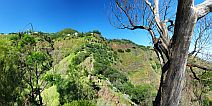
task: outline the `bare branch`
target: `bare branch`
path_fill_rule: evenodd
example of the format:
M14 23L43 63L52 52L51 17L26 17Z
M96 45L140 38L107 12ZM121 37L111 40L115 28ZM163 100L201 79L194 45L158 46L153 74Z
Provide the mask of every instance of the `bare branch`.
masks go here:
M158 27L158 32L161 33L161 36L162 34L161 31L162 33L162 29L160 25L160 20L159 9L158 5L159 7L159 0L154 0L154 4L156 5L152 6L152 4L148 1L150 0L145 0L147 5L148 5L154 15L154 18L156 23Z
M145 0L147 5L149 6L152 12L154 12L154 8L150 2L148 1L150 0Z
M210 47L209 40L210 42L210 29L212 26L211 18L204 18L200 20L197 25L197 28L194 35L194 48L189 54L189 56L194 56L194 59L203 49L207 49L205 48Z
M118 7L122 10L127 17L129 21L132 26L135 26L130 16L128 10L129 12L129 6L128 8L125 4L123 8L122 6L123 5L119 4L121 3L116 0L116 3ZM124 9L125 6L127 8Z
M161 21L159 11L159 0L154 0L154 6L152 6L152 4L148 1L150 0L145 0L147 5L148 5L154 15L154 19L156 23L158 32L160 34L161 42L165 44L163 44L164 48L168 49L167 48L169 44L168 34L168 30L166 26L166 23Z
M156 41L157 37L156 39L155 34L154 32L151 28L143 26L135 26L131 28L127 27L125 28L128 29L132 30L139 29L143 29L147 30L150 34L152 38L152 40L154 44L157 43L157 39Z
M169 1L165 2L165 7L164 16L163 17L165 21L166 19L166 17L168 13L168 10L170 7L169 3L170 5L171 1L172 0L167 0Z
M212 0L205 0L204 2L196 6L195 7L196 11L197 9L198 19L199 19L203 17L209 13L210 12L212 12Z
M197 76L195 72L194 72L192 67L190 67L190 69L194 77L194 79L198 80L199 81L200 80Z
M194 67L207 71L212 71L212 69L208 67L199 65L198 64L188 63L187 66L190 67Z

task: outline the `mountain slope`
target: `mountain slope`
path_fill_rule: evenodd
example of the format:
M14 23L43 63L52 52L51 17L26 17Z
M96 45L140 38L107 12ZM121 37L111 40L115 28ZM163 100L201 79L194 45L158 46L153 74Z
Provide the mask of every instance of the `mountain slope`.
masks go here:
M91 87L92 91L97 96L90 100L96 101L97 105L131 105L135 104L146 105L151 105L151 102L156 94L157 89L160 75L159 66L157 66L158 62L153 60L156 58L153 52L148 48L134 44L135 43L119 40L114 40L108 41L103 38L100 35L91 33L84 36L78 37L66 37L63 39L56 39L54 45L53 58L55 64L53 68L49 71L47 76L51 76L58 75L64 80L70 80L71 76L73 77L78 76L79 79L77 79L83 86ZM58 56L62 56L63 59L58 62ZM120 52L121 49L125 50ZM114 47L115 44L118 47ZM74 76L70 75L70 74L74 74ZM72 80L77 80L72 78Z
M136 105L143 106L151 106L156 95L159 84L161 71L161 67L156 55L151 47L147 47L140 45L138 45L128 40L116 40L118 39L108 40L102 37L99 32L80 33L72 29L70 34L63 31L61 36L60 33L51 34L45 33L29 33L28 37L33 37L37 42L33 50L46 50L49 55L51 55L52 60L51 69L42 73L39 81L40 88L43 88L42 96L44 105L51 106L56 106L60 105L69 106L95 106L93 105L102 106L132 106ZM183 92L181 104L182 106L191 105L198 106L202 105L209 106L211 102L211 72L193 68L194 71L199 80L196 79L190 69L187 69L186 82ZM18 35L0 35L0 48L1 60L4 60L5 54L11 52L15 52L19 50L19 44L15 48L10 44L15 40L11 40L12 37ZM24 90L20 96L20 102L27 101L26 95L30 92L30 88L24 88ZM193 60L188 60L194 63L203 64L209 67L211 63L208 63L200 59ZM8 60L11 55L16 53L8 54ZM28 45L27 45L28 49L33 49ZM5 48L13 48L10 50ZM22 56L20 59L24 59ZM46 63L41 64L45 65Z

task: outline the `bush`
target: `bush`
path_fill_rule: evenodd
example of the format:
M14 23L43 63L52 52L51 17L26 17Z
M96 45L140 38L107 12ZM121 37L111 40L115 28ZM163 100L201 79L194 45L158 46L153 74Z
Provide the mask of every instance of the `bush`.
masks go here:
M206 106L211 106L212 102L212 101L207 98L208 99L203 100L203 105Z
M128 52L131 52L131 49L127 49L124 51Z
M130 92L132 96L132 101L133 101L138 104L142 102L146 99L151 98L152 94L152 86L148 85L139 85L141 86L136 86L133 88L132 88Z
M42 95L43 100L45 105L48 106L59 106L60 102L59 101L59 93L57 92L57 88L55 85L49 88L44 90L41 95Z
M103 73L105 77L109 78L110 82L114 83L112 84L117 83L123 83L127 81L128 80L126 76L118 71L114 69L110 68L108 68L103 72L105 73Z
M65 28L67 29L64 29L58 32L57 34L60 36L67 35L67 34L71 34L71 35L75 33L76 31L77 33L77 31L70 28Z
M124 53L125 52L121 49L118 49L119 54L120 53Z
M89 58L90 53L84 52L79 52L74 58L73 56L72 63L75 65L77 65L84 61L88 56Z
M142 45L139 45L139 49L140 48L145 51L146 51L150 50L146 47Z
M97 30L93 30L93 34L94 33L101 35L101 32Z
M126 94L130 95L132 101L136 103L136 104L140 104L141 103L145 101L143 100L150 99L151 99L152 96L154 96L152 92L153 88L151 85L139 85L135 86L129 82L125 82L125 83L117 85L115 85L121 92Z
M152 67L155 71L157 68L158 67L154 64L152 64Z
M60 84L60 83L62 79L60 75L58 74L54 74L46 73L43 79L48 82L49 82L50 85L54 85L55 83L55 85Z
M60 103L62 104L69 103L75 100L92 100L96 97L95 95L96 91L93 89L91 85L92 85L91 82L86 83L82 82L81 81L80 77L82 77L82 75L80 75L79 69L72 69L68 70L69 74L68 73L68 78L64 79L63 78L57 86L58 86L58 91L60 94Z

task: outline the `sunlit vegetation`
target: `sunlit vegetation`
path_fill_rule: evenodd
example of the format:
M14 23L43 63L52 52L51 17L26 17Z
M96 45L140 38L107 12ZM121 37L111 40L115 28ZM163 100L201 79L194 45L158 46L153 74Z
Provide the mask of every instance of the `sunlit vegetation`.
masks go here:
M107 105L140 105L151 106L157 92L161 72L160 69L161 67L159 62L151 47L147 47L136 44L128 40L108 40L102 37L100 32L96 30L84 33L79 33L78 31L70 29L65 29L57 33L20 33L9 35L0 35L0 105L35 105L58 106L62 105L65 106L84 106ZM204 85L202 91L206 98L201 102L206 105L206 106L211 103L210 97L206 95L211 91L211 72L205 72L199 71L198 77ZM198 84L194 80L193 85Z

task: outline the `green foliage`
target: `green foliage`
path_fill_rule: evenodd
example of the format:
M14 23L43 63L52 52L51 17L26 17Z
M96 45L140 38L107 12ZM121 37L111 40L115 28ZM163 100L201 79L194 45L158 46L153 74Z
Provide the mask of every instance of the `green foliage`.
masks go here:
M212 78L211 75L212 77L212 72L208 71L209 72L205 72L204 74L198 76L201 78L202 82L204 85L205 86L207 86L205 87L209 89L207 90L212 90L212 85L211 87L212 82Z
M145 47L148 49L149 49L152 47L150 46Z
M120 53L124 53L124 50L120 49L118 49L119 54Z
M156 65L152 65L152 67L155 71L157 68L157 66Z
M26 58L27 62L26 60L27 64L31 64L31 65L35 63L42 64L44 63L42 62L46 62L44 61L48 60L48 55L46 53L39 51L34 51L36 52L31 52L30 55L29 54Z
M75 100L92 100L97 97L95 95L98 87L91 82L87 81L83 81L87 78L88 73L86 70L82 70L79 66L87 57L93 57L95 61L94 64L94 71L92 72L95 76L101 73L110 78L115 81L122 77L118 72L119 71L113 71L110 67L111 64L114 60L113 51L105 45L100 44L96 43L88 43L82 46L74 52L74 55L71 60L71 64L69 65L68 76L65 78L60 79L60 81L58 81L52 80L58 78L53 75L49 75L45 77L48 81L59 82L57 86L58 86L58 91L60 94L60 102L61 104L70 103ZM113 74L110 73L114 72L113 73ZM73 102L74 103L77 101Z
M151 46L146 47L136 44L128 40L110 40L109 43L121 44L120 48L114 48L118 51L113 51L106 40L101 36L101 32L96 30L85 33L78 33L78 35L74 37L72 36L66 37L68 34L73 35L78 31L71 29L65 29L57 33L47 34L40 33L36 34L27 34L21 33L16 35L0 36L0 62L0 105L15 105L13 104L22 105L25 101L33 105L39 105L39 97L40 91L44 90L41 94L44 105L55 106L61 105L68 106L94 106L97 99L96 95L99 90L103 90L101 85L105 86L105 80L109 80L112 83L107 86L111 91L121 95L127 94L132 101L139 105L152 105L151 103L155 96L155 93L157 78L152 81L154 85L149 84L145 84L151 75L151 78L157 77L155 70L160 71L160 65L158 61L155 61L155 57L149 58L146 54L150 53L152 57ZM204 85L204 93L205 93L211 90L211 72L207 71L198 76ZM205 106L209 106L212 102L207 98L201 101ZM52 57L54 61L60 68L53 68L52 63ZM152 75L152 67L154 72ZM95 82L98 80L102 80L99 82ZM121 60L117 61L118 57ZM141 60L145 58L145 61ZM104 98L100 99L104 101ZM122 99L120 95L120 100Z
M125 39L111 39L113 40L109 40L109 42L118 42L120 44L132 44L137 45L135 43L129 40Z
M19 33L18 35L14 35L10 40L11 40L13 46L14 46L18 49L17 52L16 52L19 57L18 62L19 60L19 63L17 67L19 67L19 69L22 73L22 75L20 75L20 77L24 82L22 86L21 84L22 88L24 86L25 88L22 93L23 94L25 94L20 97L22 101L26 99L24 98L29 98L28 101L29 102L32 104L37 105L42 105L41 102L42 104L41 90L44 86L39 83L40 79L41 81L41 76L48 70L51 68L52 59L50 55L47 50L48 47L49 46L40 48L39 45L40 44L42 43L52 41L48 39L45 39L45 36L36 35L30 35L23 33ZM44 40L40 40L43 39L44 37Z
M46 73L43 78L43 80L49 82L49 85L59 85L62 79L60 75L58 74L54 74Z
M63 37L57 33L51 33L53 34L49 34L48 36L53 39L58 39L56 38Z
M125 83L128 82L128 78L122 73L116 70L111 67L111 63L112 63L116 60L117 56L116 55L111 49L104 45L98 44L87 44L83 46L75 52L76 56L76 57L73 58L73 64L74 62L74 61L79 60L79 61L76 65L80 64L83 60L84 61L87 56L93 56L95 60L94 65L94 69L92 73L94 75L102 75L107 78L108 78L110 82L122 92L130 95L131 96L133 101L137 103L143 102L149 95L151 95L148 91L147 93L147 89L150 90L150 89L144 87L146 86L139 87L141 86L134 86L130 83ZM74 70L73 68L72 70ZM86 54L88 55L85 55Z
M94 90L93 89L90 82L82 82L82 77L83 79L84 75L81 71L79 67L77 67L78 63L77 65L75 61L73 61L79 58L81 52L74 56L73 57L71 61L72 64L69 65L69 70L67 70L67 77L61 77L60 75L54 74L47 74L45 77L46 81L47 81L51 84L56 84L57 86L58 91L60 95L59 100L60 100L60 104L70 103L75 100L91 100L95 98L95 95L96 91Z
M72 103L67 103L62 106L95 106L95 103L91 102L93 101L87 100L76 100L74 101L70 102Z
M153 89L154 88L150 85L139 85L135 86L130 83L130 82L126 82L121 85L118 85L116 86L120 91L129 95L130 95L132 101L136 103L137 104L139 104L143 102L147 99L155 96L152 91Z
M101 34L101 32L97 30L92 30L94 31L90 31L85 34L87 36L91 36L93 34L91 33L96 34L102 35Z
M138 45L138 47L145 51L148 51L149 49L149 48L142 45Z
M203 106L211 106L212 102L212 100L209 100L209 98L207 98L203 100Z
M110 82L112 82L112 84L117 85L117 84L121 84L128 81L127 77L118 71L116 70L111 68L107 68L104 72L103 75L108 78L109 78Z
M97 30L93 30L92 32L96 34L102 35L101 34L101 32Z
M87 57L89 57L90 54L87 52L81 52L77 54L76 55L72 60L72 63L75 65L77 65L84 61Z
M58 32L57 34L60 36L66 35L69 34L73 35L76 31L77 33L77 31L70 28L65 28L67 29L64 29Z
M143 102L148 98L152 97L152 86L148 85L139 86L135 86L128 82L128 78L122 73L112 68L111 67L111 63L116 60L116 58L115 60L117 54L114 53L111 49L104 45L98 44L86 44L86 45L81 47L81 49L78 49L76 53L76 56L81 56L79 57L76 58L80 58L80 59L75 59L74 57L74 61L79 60L81 60L77 63L79 64L83 61L84 61L86 57L85 58L85 53L89 55L86 55L87 56L94 56L95 61L94 64L94 69L93 73L94 75L98 75L100 74L109 79L112 84L116 87L122 92L127 94L131 96L132 101L138 103L138 104ZM129 52L130 52L130 50L126 50ZM82 57L81 59L80 57ZM129 83L126 83L127 82Z
M59 101L59 93L57 91L57 87L54 85L50 87L49 88L44 90L42 93L43 101L46 106L59 106L60 102Z
M11 37L11 41L13 42L13 45L18 47L19 50L20 48L20 50L24 48L24 47L29 49L30 47L35 45L36 42L34 37L31 36L27 34L21 34ZM26 47L27 46L29 47Z
M23 80L19 77L21 74L21 70L19 70L18 65L20 64L19 62L19 58L17 54L17 50L8 44L2 39L0 39L0 105L12 105L13 103L18 101L20 89L17 88L22 84L21 80Z
M128 52L131 52L131 49L127 49L124 51Z
M60 94L60 103L62 104L72 102L74 100L87 100L85 99L89 100L93 99L95 95L94 96L94 91L89 86L85 87L79 82L77 81L75 81L71 79L66 79L68 80L62 80L58 86L58 91Z
M80 63L84 60L89 56L93 56L95 60L94 65L94 70L93 74L99 74L103 73L104 70L108 68L106 67L110 67L110 65L114 62L116 57L115 56L115 55L112 50L105 45L104 44L100 44L96 43L97 44L90 43L92 44L86 44L79 49L75 52L76 56L76 57L73 58L73 63L76 65Z

